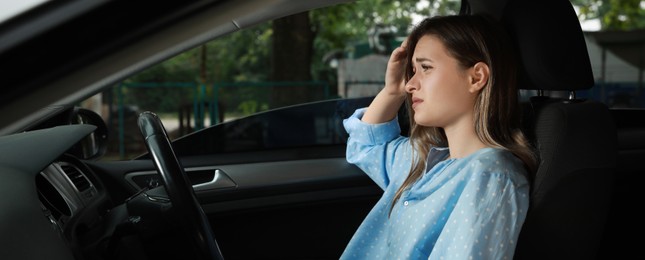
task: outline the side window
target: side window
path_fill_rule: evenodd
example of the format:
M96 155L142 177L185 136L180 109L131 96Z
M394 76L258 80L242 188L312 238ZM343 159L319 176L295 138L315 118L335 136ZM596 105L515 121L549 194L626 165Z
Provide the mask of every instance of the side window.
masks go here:
M87 100L82 105L101 113L110 128L107 160L133 159L146 152L136 122L139 112L150 111L157 113L162 119L169 135L177 147L188 147L181 152L196 154L267 150L294 147L306 147L344 144L347 138L341 120L350 115L357 106L367 106L372 97L382 88L387 60L394 47L399 46L414 23L427 15L455 13L459 6L458 1L443 1L440 9L426 1L388 1L362 0L289 16L224 35L143 71L124 80L110 90Z
M358 108L368 106L373 97L364 97L361 98L338 99L307 103L255 114L241 119L228 122L198 131L182 138L177 139L173 144L174 148L183 155L194 155L215 154L237 152L247 152L270 151L294 148L303 148L341 145L345 144L348 136L342 126L342 120L348 117Z
M338 119L330 119L337 110L321 108L307 111L318 113L308 126L297 126L306 132L296 144L287 139L279 140L278 134L292 135L293 122L276 123L281 119L270 116L278 110L310 109L302 104L334 100L355 99L374 96L382 86L387 60L392 49L400 44L415 23L427 16L458 13L460 1L449 0L429 1L390 1L362 0L289 16L224 35L125 79L110 90L90 98L80 105L100 113L110 128L108 153L104 160L133 159L146 151L136 123L138 113L151 110L161 116L172 140L195 138L190 135L223 123L231 131L246 124L247 133L237 132L239 138L262 134L262 145L256 144L255 149L267 149L290 143L301 146L330 144L326 140L342 139L340 135L327 135L320 131L328 121L338 123ZM623 12L612 6L599 7L585 0L571 0L579 14L587 43L596 85L590 90L577 92L578 97L602 101L612 108L645 108L645 98L643 69L645 65L643 30L645 18L645 5L631 6L634 12ZM520 96L524 99L536 94L530 91L523 91ZM269 125L275 126L270 129L254 130ZM324 111L332 114L320 115Z
M645 108L645 96L643 72L645 68L645 38L643 30L586 31L585 35L586 40L595 80L595 85L591 90L581 93L589 98L600 101L606 104L611 108Z
M645 7L645 1L631 1L618 6L605 1L598 2L579 0L573 0L572 3L579 16L584 34L595 80L595 84L592 89L578 92L579 97L587 98L605 103L609 108L628 109L645 108L645 80L644 76L645 64Z

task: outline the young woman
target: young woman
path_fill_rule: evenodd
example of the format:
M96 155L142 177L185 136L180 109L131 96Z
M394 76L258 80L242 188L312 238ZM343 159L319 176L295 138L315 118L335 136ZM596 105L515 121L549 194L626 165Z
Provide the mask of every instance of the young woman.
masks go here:
M512 44L499 24L483 15L433 17L422 21L402 45L393 51L388 64L384 87L367 109L359 109L343 123L350 136L347 145L347 160L363 169L384 191L383 196L368 215L353 237L341 258L346 259L512 259L517 239L529 205L529 185L526 175L535 168L535 157L520 128L516 83L516 66ZM409 138L401 136L396 117L398 110L405 102L409 111L411 128Z

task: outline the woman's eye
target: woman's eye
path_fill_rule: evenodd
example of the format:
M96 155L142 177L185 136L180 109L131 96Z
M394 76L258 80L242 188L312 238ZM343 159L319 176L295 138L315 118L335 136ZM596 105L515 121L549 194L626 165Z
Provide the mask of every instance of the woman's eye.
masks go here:
M426 65L421 65L422 70L425 71L426 71L433 68L432 66Z

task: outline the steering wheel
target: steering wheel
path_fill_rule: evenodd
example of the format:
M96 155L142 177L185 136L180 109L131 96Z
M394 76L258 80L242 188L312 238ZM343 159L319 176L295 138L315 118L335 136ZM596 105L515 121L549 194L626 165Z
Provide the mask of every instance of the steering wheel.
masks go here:
M165 129L161 121L155 113L147 111L140 114L138 120L138 124L145 141L148 150L152 157L156 167L160 174L173 207L176 211L181 225L189 231L200 252L204 259L217 260L223 260L223 257L216 241L209 222L197 199L183 168L175 154Z

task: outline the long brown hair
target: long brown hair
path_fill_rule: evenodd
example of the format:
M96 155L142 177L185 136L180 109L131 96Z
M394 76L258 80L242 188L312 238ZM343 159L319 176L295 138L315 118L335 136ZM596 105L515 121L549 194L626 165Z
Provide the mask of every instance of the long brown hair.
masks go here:
M411 59L419 39L426 35L432 35L438 38L448 51L450 56L456 59L463 69L469 68L481 61L489 66L490 74L487 84L479 93L473 109L475 130L478 137L485 145L510 151L524 163L526 169L530 172L534 172L536 167L536 156L521 130L518 98L519 94L516 88L517 63L514 48L508 36L502 27L495 20L483 15L461 15L457 16L438 16L426 19L419 23L408 37L407 52L406 83L413 75ZM410 139L414 152L410 173L396 193L392 203L392 208L406 189L423 176L429 151L432 146L444 147L448 146L448 141L444 130L439 127L429 127L418 125L414 120L414 112L410 105L410 95L408 95L406 104L410 120Z

